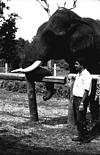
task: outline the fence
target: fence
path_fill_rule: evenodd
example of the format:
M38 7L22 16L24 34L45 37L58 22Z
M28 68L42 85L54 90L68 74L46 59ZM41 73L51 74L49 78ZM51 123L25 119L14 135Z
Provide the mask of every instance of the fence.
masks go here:
M22 81L26 80L27 82L28 96L29 102L29 106L30 116L31 120L36 121L38 121L38 117L37 104L36 99L35 88L35 84L34 80L33 83L32 83L26 79L25 75L21 73L20 74L16 73L0 73L0 79L9 80L17 80ZM77 75L75 74L69 74L68 77L62 76L47 76L43 78L41 82L53 82L59 84L64 84L66 83L66 79L69 78L75 77ZM100 75L92 75L93 81L94 79L97 83L97 80L100 76Z

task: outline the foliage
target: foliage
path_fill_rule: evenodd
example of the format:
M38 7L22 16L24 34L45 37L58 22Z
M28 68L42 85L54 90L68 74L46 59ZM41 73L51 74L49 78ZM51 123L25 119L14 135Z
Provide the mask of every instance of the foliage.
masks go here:
M1 1L1 0L0 1L0 16L1 20L0 18L1 22L0 20L1 23L4 19L5 21L4 13L5 8L7 10L9 10L9 6L7 6L4 0ZM6 0L6 2L9 1L11 0Z
M8 64L9 62L10 67L12 66L14 61L16 60L14 59L18 56L17 55L15 48L16 43L15 38L15 33L17 32L16 21L18 17L19 16L15 13L8 14L7 17L4 13L5 9L6 9L10 10L9 9L8 5L7 7L5 1L1 0L3 1L0 1L0 59L4 59Z
M21 81L13 80L15 81L9 80L2 80L1 85L0 83L0 87L9 91L15 92L26 93L27 92L26 87L26 82L25 81Z
M69 70L69 66L67 62L63 59L59 60L54 60L54 63L56 63L58 67L59 67L65 70Z
M6 62L10 63L11 61L15 56L14 49L15 51L15 33L17 30L16 26L15 25L16 16L15 14L11 14L8 19L4 22L3 23L0 29L0 37L1 47L0 54L0 58L2 58L6 60Z
M26 81L21 81L13 80L15 81L11 80L2 80L0 84L0 88L5 89L9 91L23 93L27 93L27 90ZM57 85L59 84L55 84L55 88L56 92L55 91L54 97L59 98L59 97L62 98L69 98L70 93L70 89L68 85L63 85L61 84ZM36 94L41 94L42 96L45 92L46 91L45 86L43 82L37 82L36 85Z
M16 40L15 50L16 56L13 62L12 69L15 69L20 67L25 53L25 46L28 46L26 45L30 42L26 40L26 41L22 38L20 38Z

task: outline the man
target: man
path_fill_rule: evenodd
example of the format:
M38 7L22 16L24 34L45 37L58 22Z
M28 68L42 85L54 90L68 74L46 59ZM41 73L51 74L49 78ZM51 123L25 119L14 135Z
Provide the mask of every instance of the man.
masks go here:
M73 91L73 108L75 124L77 127L78 132L78 136L77 137L73 137L73 139L71 140L75 141L88 142L88 132L87 127L86 123L87 125L86 119L87 107L89 103L89 96L91 92L91 89L92 77L90 73L86 68L86 62L85 58L80 58L75 61L75 67L77 72L78 72L76 76L75 82L74 83L72 93Z

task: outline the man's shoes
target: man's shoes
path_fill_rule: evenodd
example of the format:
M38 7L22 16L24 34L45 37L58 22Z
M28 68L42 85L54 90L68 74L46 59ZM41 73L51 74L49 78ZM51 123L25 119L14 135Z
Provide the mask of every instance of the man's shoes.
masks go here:
M92 139L92 137L83 137L85 138L81 137L77 136L78 137L74 137L73 136L72 141L77 141L75 142L79 141L81 143L79 144L90 143Z
M45 101L50 99L53 95L55 92L55 90L51 90L53 91L47 91L47 94L43 96L43 100Z
M89 134L85 136L81 142L81 144L86 143L90 143L95 137L95 135L93 135Z
M76 136L72 138L72 141L82 141L83 140L82 137L78 136Z
M86 137L88 138L84 138L81 142L80 140L80 144L89 143L91 142L92 138L93 137Z

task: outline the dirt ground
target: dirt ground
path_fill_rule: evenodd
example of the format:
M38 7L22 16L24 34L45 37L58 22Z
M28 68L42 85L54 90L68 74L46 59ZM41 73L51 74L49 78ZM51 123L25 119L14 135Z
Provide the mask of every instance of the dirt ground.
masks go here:
M38 114L39 118L39 122L33 123L35 122L30 121L29 109L28 104L27 94L25 94L14 92L9 92L1 88L0 93L0 155L23 155L30 154L43 155L73 155L71 154L77 155L90 154L88 155L96 154L100 154L100 136L95 139L90 142L92 143L81 144L77 142L73 142L71 139L72 136L76 134L76 129L72 126L68 124L68 103L69 103L68 99L61 99L53 98L45 102L43 101L42 96L38 95L37 96Z

